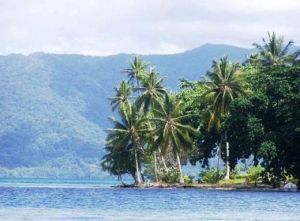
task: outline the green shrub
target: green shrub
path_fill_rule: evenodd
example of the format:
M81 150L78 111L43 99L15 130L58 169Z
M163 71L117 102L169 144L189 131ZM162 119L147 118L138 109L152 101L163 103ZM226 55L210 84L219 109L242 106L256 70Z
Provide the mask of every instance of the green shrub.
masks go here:
M261 182L262 176L263 171L264 173L264 168L262 166L258 165L259 166L253 166L248 169L247 174L246 182L249 183L250 183L254 182L255 186L260 180Z
M237 175L233 178L236 179L246 179L248 175L245 173L241 173Z
M170 183L179 183L180 179L180 173L177 168L172 167L170 168L166 171L165 169L162 169L159 174L159 176L163 182Z
M200 172L199 176L200 180L204 183L216 183L220 180L224 178L224 170L220 170L218 174L218 170L215 168L211 168L213 169L202 171Z
M192 184L193 182L194 177L192 176L184 176L184 183L188 184Z
M239 165L236 165L234 169L230 171L230 179L235 179L239 177L240 175L240 170Z

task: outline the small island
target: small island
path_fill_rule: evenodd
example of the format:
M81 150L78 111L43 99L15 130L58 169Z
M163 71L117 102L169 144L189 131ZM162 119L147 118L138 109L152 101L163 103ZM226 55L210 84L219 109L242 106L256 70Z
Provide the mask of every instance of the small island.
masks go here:
M120 0L109 1L101 0L0 0L1 47L0 56L0 221L246 221L300 221L300 1L290 0L227 0L158 1Z
M258 52L248 56L242 64L229 60L230 55L212 61L211 69L206 73L205 77L194 81L180 79L178 92L170 91L163 84L166 79L152 66L136 55L124 72L127 76L127 80L123 80L115 90L115 96L110 99L113 113L117 117L111 117L112 127L106 130L107 134L105 147L107 154L103 157L102 166L103 170L115 175L122 184L118 187L162 188L196 188L219 189L260 190L296 190L299 183L300 174L299 163L299 143L300 131L299 114L300 74L299 51L293 52L288 51L293 42L284 43L284 37L278 37L275 33L268 33L268 42L263 38L263 44L253 43ZM196 177L183 173L182 164L192 167L199 163L203 168ZM125 184L122 179L123 175L131 175L135 184ZM215 163L211 166L210 159L214 159Z

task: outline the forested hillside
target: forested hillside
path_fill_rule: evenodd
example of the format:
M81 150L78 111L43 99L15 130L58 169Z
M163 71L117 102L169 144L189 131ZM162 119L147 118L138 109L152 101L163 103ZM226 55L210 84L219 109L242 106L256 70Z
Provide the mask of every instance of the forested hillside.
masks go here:
M108 98L114 93L112 88L118 84L124 76L123 70L134 55L122 54L102 57L74 55L63 55L35 53L28 56L14 54L0 57L0 167L1 165L0 176L35 177L98 177L103 175L99 167L103 151L104 134L103 129L108 127L107 117L111 112ZM167 86L172 90L177 90L178 80L183 77L189 80L197 80L211 67L211 60L227 54L232 61L244 61L251 50L232 46L207 44L201 47L183 53L171 55L151 55L143 56L144 60L156 65L156 69L166 78Z

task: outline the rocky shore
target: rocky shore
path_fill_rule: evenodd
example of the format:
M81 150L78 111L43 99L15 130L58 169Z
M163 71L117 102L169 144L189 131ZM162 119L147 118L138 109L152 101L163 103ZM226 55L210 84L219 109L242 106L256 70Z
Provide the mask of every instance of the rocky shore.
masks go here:
M264 184L257 184L256 186L253 184L202 184L204 183L198 184L195 183L191 184L186 184L172 183L174 184L160 182L154 183L156 182L152 182L150 183L144 183L143 185L137 186L133 184L125 184L114 186L112 187L121 188L164 188L168 189L172 188L186 188L197 189L218 190L234 190L255 191L299 191L299 189L284 189L283 187L279 188L274 188L270 185Z

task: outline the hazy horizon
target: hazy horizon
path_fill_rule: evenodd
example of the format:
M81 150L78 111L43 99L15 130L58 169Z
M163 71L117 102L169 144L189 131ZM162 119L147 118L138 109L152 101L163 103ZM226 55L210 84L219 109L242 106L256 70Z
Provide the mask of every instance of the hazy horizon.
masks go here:
M203 45L197 46L193 48L189 48L185 50L177 52L171 53L153 53L145 54L141 53L125 52L121 52L113 54L103 55L98 55L79 53L60 53L45 51L36 51L28 53L16 53L0 54L0 56L19 55L28 56L40 53L45 54L65 55L77 55L95 57L104 57L120 55L124 54L129 55L139 55L143 56L156 55L173 55L187 53L185 52L196 50L201 47L209 45L218 46L223 46L237 48L243 49L247 49L251 50L256 48L252 45L248 47L245 47L232 44L214 43L204 43ZM294 44L293 46L297 48L300 48L300 44Z
M222 46L239 48L244 49L254 49L254 46L245 47L232 44L214 43L204 43L204 44L197 46L193 48L188 48L182 51L171 53L148 53L150 54L142 53L134 53L129 51L129 52L123 51L125 52L119 52L114 54L102 55L95 55L80 53L59 53L47 51L35 51L28 53L17 53L0 54L0 56L15 55L13 54L20 55L29 56L34 54L41 53L48 54L67 55L78 55L89 56L102 57L118 55L122 54L133 55L139 55L143 56L154 55L172 55L184 53L186 52L195 50L204 46L210 45L217 46ZM299 46L295 44L296 47L300 47L300 44Z
M246 48L251 48L253 42L261 42L262 37L267 37L267 32L275 32L279 35L284 35L286 40L292 40L299 44L300 31L298 27L300 2L290 0L242 1L229 0L225 2L220 0L208 1L196 1L192 0L184 1L177 0L173 1L168 0L163 2L157 0L140 2L135 0L125 1L115 0L111 1L77 0L64 0L42 1L34 0L22 1L14 0L8 1L0 0L0 28L2 32L0 39L1 44L0 54L5 55L14 53L27 55L39 51L47 53L66 54L78 54L103 56L124 53L149 55L150 54L174 54L193 49L207 43L231 45Z

